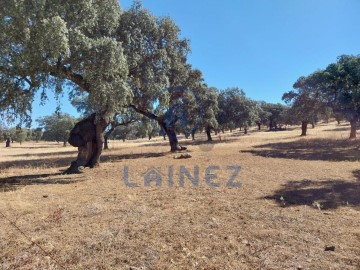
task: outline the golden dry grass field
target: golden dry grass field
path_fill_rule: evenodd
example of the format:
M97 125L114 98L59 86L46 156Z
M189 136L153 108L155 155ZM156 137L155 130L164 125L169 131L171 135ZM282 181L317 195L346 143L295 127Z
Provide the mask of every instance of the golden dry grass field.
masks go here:
M187 159L174 159L178 154L169 153L167 142L162 139L110 142L110 149L103 154L101 167L93 169L85 169L81 175L62 175L61 171L76 157L76 149L53 143L14 143L11 148L5 148L5 142L0 149L0 269L226 269L360 269L360 147L359 140L348 141L349 125L319 124L315 129L308 129L308 137L299 137L300 131L298 127L279 132L272 132L251 130L246 136L238 131L214 137L213 150L202 143L203 135L195 142L182 138L181 142L187 146L192 157ZM162 187L144 185L144 176L152 170L157 170L162 181ZM241 166L240 172L234 182L241 182L241 187L227 187L226 183L234 171L228 170L227 166ZM199 171L199 186L194 186L184 171L188 171L193 176L197 167ZM205 176L208 166L219 166L208 173L208 180L221 185L213 188L207 185ZM128 181L138 183L138 187L127 187L124 181L124 167L128 167ZM168 187L169 171L173 170L173 187ZM335 250L325 251L325 246L333 246ZM184 187L180 187L181 178L185 181Z

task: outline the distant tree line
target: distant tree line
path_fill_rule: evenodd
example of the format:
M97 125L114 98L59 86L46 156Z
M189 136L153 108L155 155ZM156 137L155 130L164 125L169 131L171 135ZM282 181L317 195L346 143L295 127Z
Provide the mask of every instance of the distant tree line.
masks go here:
M282 98L290 107L291 114L296 122L301 122L302 128L302 136L306 136L307 127L309 123L314 123L321 116L325 118L334 117L339 122L344 119L350 122L351 128L349 138L356 138L356 132L358 125L360 113L360 56L346 55L338 56L337 63L332 63L322 70L318 70L307 76L302 76L293 85L294 89L285 93Z

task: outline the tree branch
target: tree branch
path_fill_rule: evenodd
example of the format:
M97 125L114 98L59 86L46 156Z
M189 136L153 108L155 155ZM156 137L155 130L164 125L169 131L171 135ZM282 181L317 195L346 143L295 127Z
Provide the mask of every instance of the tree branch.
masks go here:
M150 119L158 120L158 116L157 116L154 114L148 111L142 110L136 107L135 105L131 104L128 106L133 109L137 112L149 118Z

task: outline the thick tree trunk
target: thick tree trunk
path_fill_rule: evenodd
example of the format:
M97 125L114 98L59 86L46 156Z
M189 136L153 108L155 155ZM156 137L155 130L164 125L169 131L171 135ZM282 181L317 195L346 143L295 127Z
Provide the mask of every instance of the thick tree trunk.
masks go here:
M63 173L80 173L80 167L88 167L92 168L98 166L100 161L100 156L102 151L104 140L104 132L106 128L110 121L104 118L96 119L95 114L92 115L82 120L76 124L70 134L68 142L73 146L78 147L78 155L76 160L71 163L71 166Z
M167 126L166 124L163 120L158 118L157 120L159 125L165 132L169 139L170 147L171 148L170 151L173 152L184 150L188 149L186 147L182 147L178 142L177 136L175 131L174 128L175 127Z
M12 139L8 138L6 140L6 147L11 147L11 140Z
M164 134L163 137L164 140L166 140L166 134Z
M356 138L356 133L358 120L358 116L354 116L351 120L350 122L351 128L350 133L350 137L348 138L352 139Z
M221 130L223 134L225 133L225 129L223 127Z
M246 126L244 129L244 134L247 134L248 132L248 128Z
M312 128L315 128L315 123L313 121L311 122Z
M206 127L206 129L207 141L212 141L211 132L211 127Z
M63 147L66 147L67 145L67 141L64 141L63 143Z
M258 123L257 122L258 130L261 130L261 125L262 124Z
M151 140L152 138L151 134L148 134L148 139Z
M302 131L301 136L306 136L307 130L308 121L302 121L302 126L301 127Z

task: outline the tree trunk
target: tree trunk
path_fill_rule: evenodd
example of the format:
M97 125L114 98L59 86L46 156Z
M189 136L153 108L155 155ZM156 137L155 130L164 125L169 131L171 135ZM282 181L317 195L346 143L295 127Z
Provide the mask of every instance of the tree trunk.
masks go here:
M350 122L351 128L350 135L349 139L353 139L356 138L356 133L358 120L358 116L354 116L351 120Z
M192 140L195 140L195 132L197 131L193 130L192 129L191 134Z
M206 127L207 141L212 141L211 132L211 128L210 127Z
M302 121L302 126L301 127L302 131L301 136L306 136L307 130L308 121Z
M258 129L259 130L261 130L261 123L257 123Z
M103 117L98 117L101 119L96 119L95 114L92 115L84 119L77 123L71 131L70 136L68 142L73 146L78 147L78 155L76 160L72 162L69 168L64 172L69 174L74 173L80 173L80 167L88 167L92 168L98 166L100 161L100 156L102 151L104 140L104 132L106 128L110 121L110 119L106 119Z
M152 138L151 134L148 134L148 139L151 140Z
M63 147L66 147L67 145L67 141L64 141L63 143Z
M247 134L248 132L248 128L246 127L244 127L244 134Z
M6 140L6 147L11 147L11 140L12 139L8 138Z
M163 137L164 140L166 140L166 134L164 134Z
M177 136L175 131L174 127L170 126L167 126L165 122L161 119L157 118L157 121L159 125L165 132L169 139L170 146L171 150L169 151L174 152L184 150L188 149L186 147L182 147L178 142Z
M223 127L221 130L224 135L225 131Z
M108 136L105 135L104 138L104 150L108 150L109 149L108 142Z
M313 121L311 122L312 128L315 128L315 123Z

